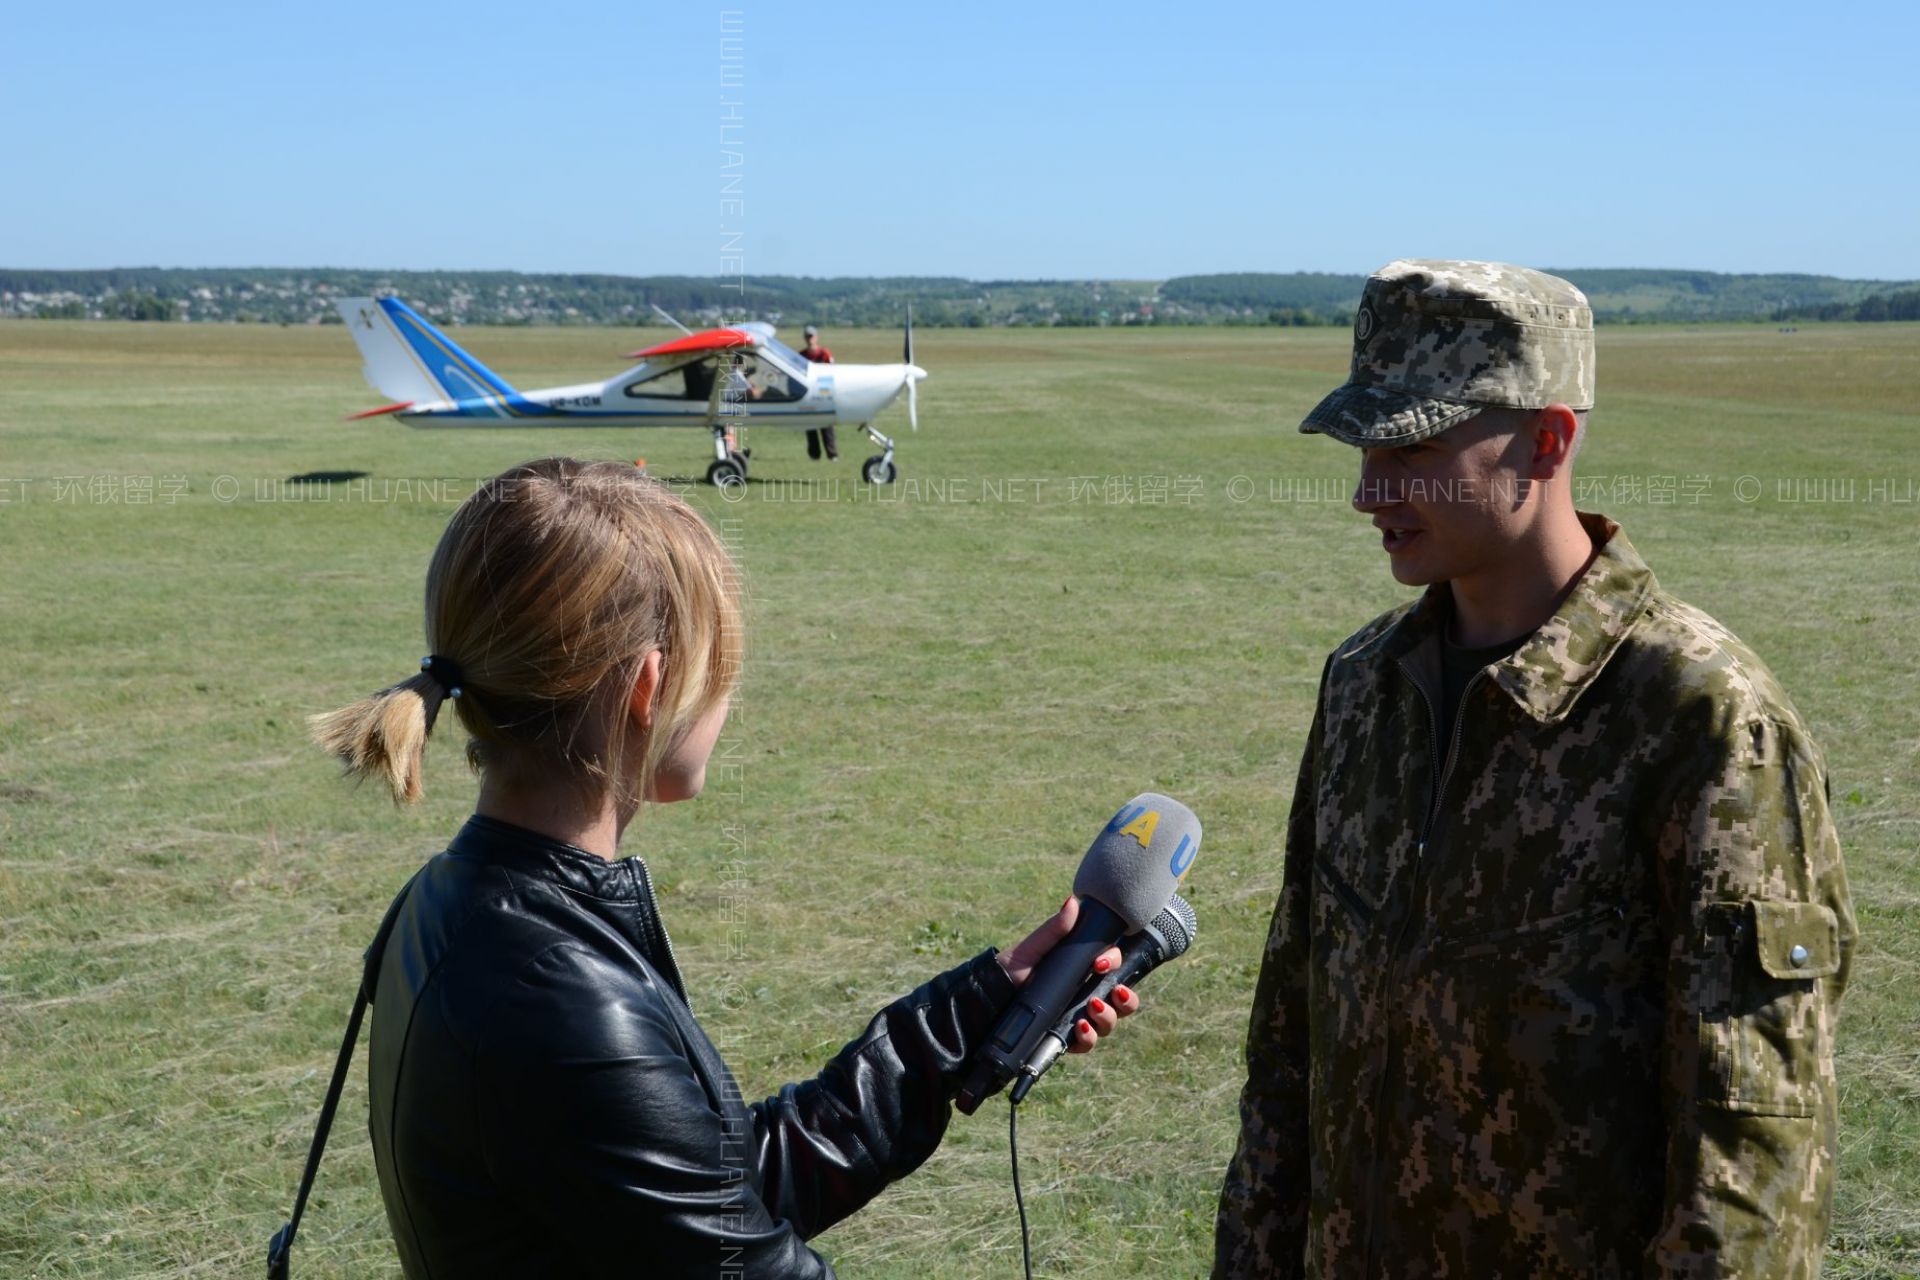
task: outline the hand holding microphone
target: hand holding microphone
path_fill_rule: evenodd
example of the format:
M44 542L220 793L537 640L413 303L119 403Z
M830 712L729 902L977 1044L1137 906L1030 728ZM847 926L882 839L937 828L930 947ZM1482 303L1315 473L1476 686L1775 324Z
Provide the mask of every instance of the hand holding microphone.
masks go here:
M999 953L996 958L1018 987L1024 986L1040 963L1051 950L1070 934L1078 919L1081 907L1079 898L1069 897L1057 912L1016 945ZM1076 1009L1074 1019L1063 1032L1067 1040L1066 1053L1080 1053L1091 1051L1099 1037L1113 1033L1117 1019L1139 1011L1139 998L1123 987L1124 994L1115 993L1104 1009ZM1093 978L1118 973L1124 962L1123 948L1117 943L1096 957ZM1089 1034L1075 1033L1075 1025L1083 1013L1089 1023Z
M1142 793L1119 810L1095 840L1082 861L1073 885L1079 908L1067 926L1069 905L1055 921L1068 931L1035 965L1025 956L1009 955L1008 972L1019 980L1014 964L1031 965L1031 973L978 1054L956 1101L962 1114L972 1114L981 1102L1020 1075L1060 1019L1083 1000L1082 990L1100 957L1115 964L1114 943L1145 928L1170 906L1180 881L1197 856L1201 833L1200 822L1186 805L1156 793ZM1040 941L1050 926L1045 926L1014 952Z
M1117 1003L1124 1002L1123 1015L1138 1011L1138 998L1126 984L1136 983L1161 964L1185 953L1197 933L1197 918L1192 906L1176 893L1162 912L1143 929L1122 940L1119 960L1102 969L1096 961L1096 976L1082 992L1080 1004L1056 1021L1029 1057L1011 1091L1011 1101L1017 1105L1063 1052L1084 1052L1092 1043L1082 1044L1075 1033L1080 1022L1098 1017L1105 1006L1102 997L1112 995Z

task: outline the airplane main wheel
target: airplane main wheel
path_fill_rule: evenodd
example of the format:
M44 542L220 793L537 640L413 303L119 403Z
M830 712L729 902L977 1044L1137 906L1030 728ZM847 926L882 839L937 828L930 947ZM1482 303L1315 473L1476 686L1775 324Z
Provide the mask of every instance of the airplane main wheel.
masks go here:
M737 468L743 478L749 473L748 456L745 452L736 450L729 453L729 459Z
M864 481L869 484L878 485L892 484L897 474L894 464L882 455L876 455L869 458L864 462L861 473Z
M716 488L724 490L744 486L746 479L744 464L735 457L725 460L716 460L710 466L707 473L707 481Z

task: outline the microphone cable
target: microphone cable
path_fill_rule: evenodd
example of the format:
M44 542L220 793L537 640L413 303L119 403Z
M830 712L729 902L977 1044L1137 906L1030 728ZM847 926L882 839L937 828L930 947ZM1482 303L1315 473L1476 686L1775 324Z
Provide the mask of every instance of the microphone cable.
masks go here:
M1023 1265L1026 1280L1032 1280L1032 1270L1028 1221L1021 1188L1017 1143L1017 1113L1019 1104L1009 1100L1009 1141L1013 1187L1020 1224Z

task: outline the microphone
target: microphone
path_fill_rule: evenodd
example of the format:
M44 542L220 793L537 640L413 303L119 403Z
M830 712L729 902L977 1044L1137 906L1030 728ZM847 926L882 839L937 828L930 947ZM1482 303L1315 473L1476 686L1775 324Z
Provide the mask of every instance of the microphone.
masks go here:
M1122 941L1122 962L1086 989L1079 1004L1051 1027L1020 1072L1009 1097L1016 1106L1064 1052L1073 1027L1087 1014L1087 1004L1094 998L1106 998L1119 984L1132 986L1158 966L1185 953L1197 933L1197 919L1192 905L1176 893L1162 912L1143 929Z
M1096 958L1122 937L1143 930L1168 904L1197 854L1201 837L1201 823L1186 805L1158 793L1143 793L1121 807L1091 845L1076 874L1073 892L1082 900L1073 930L1042 959L976 1056L973 1069L955 1100L962 1114L972 1115L981 1101L1000 1091L1019 1074L1056 1021L1073 1006Z

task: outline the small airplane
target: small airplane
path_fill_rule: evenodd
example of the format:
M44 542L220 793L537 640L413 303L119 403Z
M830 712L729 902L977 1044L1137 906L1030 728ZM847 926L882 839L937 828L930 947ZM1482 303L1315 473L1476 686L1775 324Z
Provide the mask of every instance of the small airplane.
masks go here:
M810 429L839 425L858 426L883 450L863 462L861 476L869 484L891 484L896 477L894 440L874 429L872 420L906 391L910 426L917 431L917 384L929 375L913 361L911 311L907 317L903 363L878 365L813 363L775 338L775 326L755 321L696 332L659 312L686 335L630 354L639 363L605 381L518 392L397 297L339 299L337 306L362 355L367 383L395 402L350 416L357 419L390 414L413 427L517 425L679 427L708 429L715 453L706 478L718 488L746 482L747 456L732 446L733 428L748 424Z

